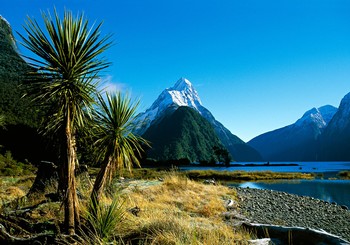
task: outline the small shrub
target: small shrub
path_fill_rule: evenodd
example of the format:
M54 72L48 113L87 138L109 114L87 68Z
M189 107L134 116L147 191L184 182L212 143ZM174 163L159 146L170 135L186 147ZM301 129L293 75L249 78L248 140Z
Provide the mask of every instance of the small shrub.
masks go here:
M87 221L86 230L82 232L86 236L92 241L98 242L99 241L109 241L114 238L113 236L116 232L118 225L123 221L125 214L124 201L117 194L109 205L101 201L99 202L96 200L91 200L88 205L87 210L83 216Z

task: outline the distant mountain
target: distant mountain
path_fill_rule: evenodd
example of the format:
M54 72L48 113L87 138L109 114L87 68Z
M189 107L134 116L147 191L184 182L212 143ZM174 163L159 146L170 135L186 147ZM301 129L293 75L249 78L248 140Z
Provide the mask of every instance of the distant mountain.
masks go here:
M153 124L160 121L163 118L167 116L182 106L188 107L193 109L196 111L212 125L219 139L231 154L236 161L260 161L261 158L258 152L246 144L241 139L234 135L218 121L214 117L209 110L206 109L202 104L197 91L196 91L191 83L186 78L180 78L173 87L164 90L152 105L151 107L144 112L138 115L138 122L140 126L136 130L138 134L142 135ZM162 136L167 138L167 133Z
M320 147L319 156L320 160L327 161L350 161L350 93L347 93L341 101L339 108L333 117L324 131L320 139Z
M152 147L148 153L148 157L158 160L175 160L187 158L192 162L199 161L210 161L214 154L214 147L224 148L216 134L211 124L196 111L190 107L180 106L173 112L168 113L158 121L152 124L146 131L143 136L146 139L152 142Z
M318 108L313 108L305 113L302 117L293 124L270 132L265 133L252 139L248 144L258 150L264 160L269 161L313 161L318 160L318 141L321 135L336 112L337 108L327 105L316 109Z

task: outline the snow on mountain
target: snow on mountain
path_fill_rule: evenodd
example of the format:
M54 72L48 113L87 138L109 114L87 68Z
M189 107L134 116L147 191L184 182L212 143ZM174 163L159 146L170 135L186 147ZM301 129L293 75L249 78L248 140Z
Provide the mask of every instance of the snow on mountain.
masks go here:
M304 160L302 161L316 160L317 157L316 148L317 141L337 111L337 108L330 105L328 105L318 108L314 108L304 113L304 115L293 124L260 135L251 140L248 144L258 150L265 160L274 161L289 161L293 160L298 161Z
M330 105L327 105L319 108L313 108L305 113L304 114L300 119L296 121L295 126L301 127L306 124L312 124L316 127L320 129L322 129L326 127L338 109Z
M165 89L151 106L151 107L144 112L139 114L137 118L137 122L140 126L136 130L137 134L142 134L146 131L153 121L159 117L170 107L188 106L196 110L202 115L202 104L197 91L194 88L190 81L185 78L180 78L173 87Z

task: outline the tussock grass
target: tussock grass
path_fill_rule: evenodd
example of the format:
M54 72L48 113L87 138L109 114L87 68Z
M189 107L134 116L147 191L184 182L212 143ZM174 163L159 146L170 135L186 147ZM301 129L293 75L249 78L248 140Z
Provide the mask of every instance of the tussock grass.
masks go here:
M90 200L86 208L83 213L83 216L87 222L85 225L85 230L82 230L84 240L84 244L103 244L103 242L109 242L116 232L117 228L124 219L125 211L124 201L117 194L110 203L107 204L105 201L101 202L97 202L97 200Z
M126 214L127 224L119 229L124 241L136 241L142 244L233 244L245 241L249 238L249 234L242 232L236 232L229 226L223 222L221 215L225 210L224 205L224 200L230 198L234 199L236 195L235 191L223 186L219 186L205 185L188 179L184 177L173 174L165 177L164 182L133 192L125 194L126 201L126 205L130 207L138 206L141 210L137 218L131 214Z
M250 238L250 234L238 228L233 228L224 222L222 215L225 210L224 204L227 199L236 199L236 191L225 186L206 185L189 179L181 173L168 171L162 176L163 180L127 180L122 181L117 178L113 184L105 194L101 202L96 219L91 219L85 216L83 229L76 244L210 244L245 244ZM48 202L39 205L26 214L27 219L36 223L47 224L45 223L63 224L63 210L60 202ZM10 188L13 193L21 192L11 186L16 186L25 192L30 188L31 181L23 179L1 179L2 187ZM88 209L91 186L88 181L81 181L79 186L81 197L82 214ZM137 217L126 210L136 206L140 207L140 211ZM113 210L122 213L118 219ZM33 205L33 203L25 203L20 207ZM55 232L51 224L49 229ZM20 188L25 183L25 189Z
M0 208L6 203L10 202L16 199L23 197L27 193L33 182L33 176L14 177L10 177L6 176L8 177L0 177Z

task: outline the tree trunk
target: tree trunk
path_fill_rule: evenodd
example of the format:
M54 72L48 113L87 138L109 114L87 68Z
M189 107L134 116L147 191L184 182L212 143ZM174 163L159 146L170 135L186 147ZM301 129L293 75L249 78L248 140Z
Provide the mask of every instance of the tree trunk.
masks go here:
M49 193L53 191L53 188L57 188L58 184L58 179L59 179L57 167L54 163L45 161L42 161L39 165L35 180L31 187L26 196L29 198L37 198L39 194L40 195L44 196L44 195Z
M80 225L79 210L79 205L77 196L76 191L75 168L76 160L76 155L74 142L74 138L72 134L71 121L70 114L68 111L67 120L66 130L67 150L67 158L65 166L64 173L66 175L65 179L66 183L65 182L66 189L64 205L65 203L65 225L67 229L68 234L71 235L75 234L75 228Z
M106 184L108 176L109 176L111 169L111 161L109 160L103 163L100 170L97 175L96 179L94 183L93 189L91 195L91 199L96 201L99 202L101 198L103 190Z

